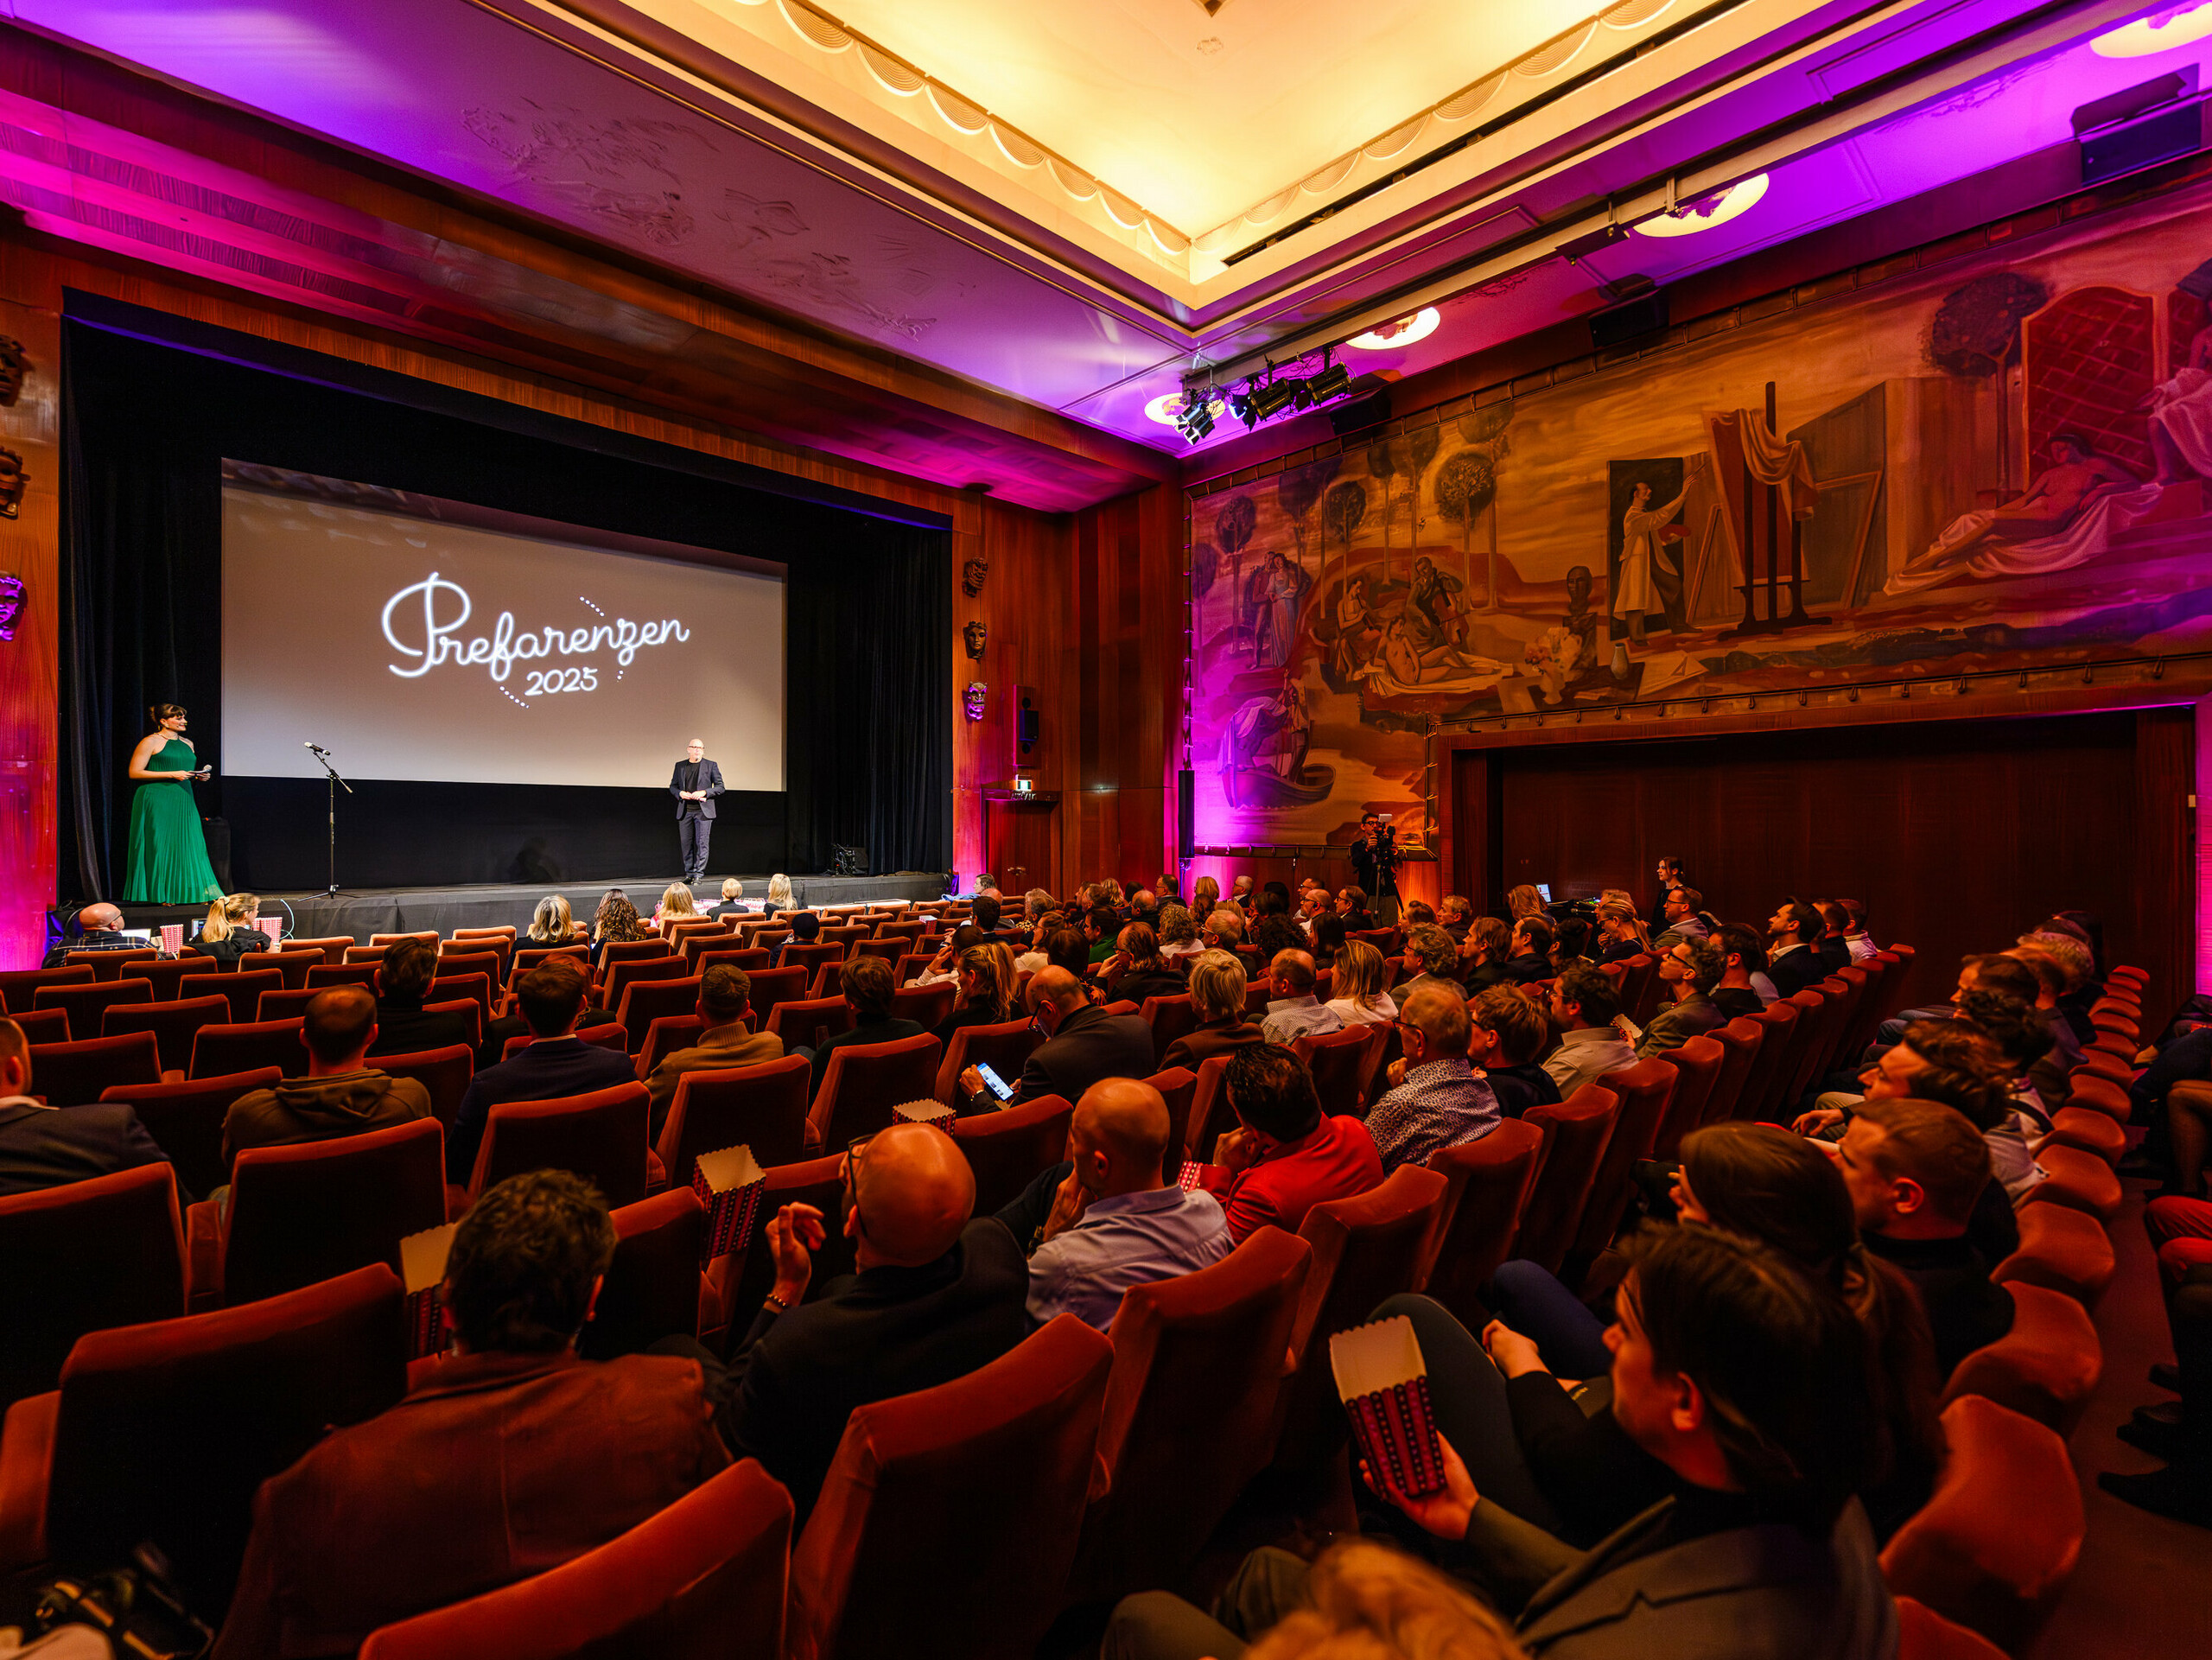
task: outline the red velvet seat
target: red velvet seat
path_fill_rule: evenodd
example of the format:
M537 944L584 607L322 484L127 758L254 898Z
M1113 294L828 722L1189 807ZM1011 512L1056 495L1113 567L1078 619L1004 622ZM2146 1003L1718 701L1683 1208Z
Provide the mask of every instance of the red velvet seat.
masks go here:
M588 1358L602 1359L643 1352L654 1343L674 1335L696 1339L702 1326L702 1259L706 1242L706 1211L696 1193L686 1184L618 1209L610 1213L618 1242L590 1321L585 1326L579 1350Z
M474 997L442 1001L426 1001L423 1006L424 1012L429 1014L452 1014L461 1018L467 1028L467 1043L473 1053L480 1048L486 1027L486 1010Z
M2019 1282L2070 1295L2092 1313L2116 1271L2116 1257L2111 1239L2095 1218L2068 1206L2040 1204L2023 1206L2016 1212L2020 1239L2018 1248L1993 1270L1992 1278L1999 1282Z
M794 943L786 945L779 959L779 966L803 968L811 979L821 965L831 962L842 962L846 956L846 948L842 943Z
M1306 1241L1269 1226L1253 1231L1225 1260L1195 1272L1128 1290L1110 1329L1115 1357L1098 1447L1109 1485L1086 1514L1071 1598L1086 1601L1179 1581L1247 1482L1264 1466L1273 1451L1278 1395L1288 1374L1290 1338L1313 1255Z
M2092 1110L2109 1118L2124 1129L2132 1116L2133 1101L2126 1088L2108 1078L2084 1073L2077 1071L2069 1078L2071 1089L2066 1110Z
M284 989L283 971L274 969L238 969L230 971L188 976L180 979L178 995L183 1000L211 995L222 995L230 1000L232 1023L243 1024L253 1021L262 992Z
M633 1082L578 1096L547 1101L503 1103L492 1107L467 1192L471 1200L508 1176L543 1168L565 1169L593 1181L611 1210L645 1197L649 1097L644 1084Z
M1370 1046L1380 1041L1380 1027L1357 1024L1333 1033L1300 1036L1290 1046L1307 1064L1323 1112L1331 1115L1362 1116L1361 1087L1366 1075Z
M194 1041L198 1031L207 1025L227 1021L231 1007L226 999L218 995L162 1002L127 1002L111 1006L104 1014L99 1036L113 1037L143 1031L154 1034L162 1070L181 1073L189 1065Z
M195 1036L189 1076L198 1078L274 1065L286 1077L305 1076L308 1059L302 1038L304 1018L239 1024L213 1024L200 1027Z
M1678 1075L1650 1156L1670 1162L1678 1157L1681 1138L1700 1124L1729 1051L1712 1036L1697 1036L1663 1053L1665 1060L1675 1067Z
M781 1002L804 1001L808 997L810 973L803 969L780 967L748 972L750 1004L765 1030L776 1029L769 1024L775 1007Z
M792 1511L789 1494L752 1459L730 1467L628 1532L543 1574L372 1632L360 1651L360 1660L622 1660L650 1655L655 1660L722 1660L733 1655L772 1660L783 1650Z
M790 1056L753 1066L692 1071L680 1078L656 1148L671 1187L690 1186L694 1163L700 1154L745 1144L762 1169L803 1160L810 1065L805 1057Z
M1190 994L1147 997L1140 1008L1140 1015L1152 1028L1156 1064L1163 1059L1168 1047L1178 1039L1195 1030L1201 1022L1201 1014Z
M474 1074L474 1050L467 1045L454 1045L409 1053L373 1057L367 1064L393 1077L411 1078L423 1084L429 1096L434 1116L441 1125L449 1129Z
M1574 1250L1580 1256L1593 1257L1611 1244L1632 1193L1631 1169L1636 1161L1650 1157L1660 1126L1667 1116L1678 1073L1670 1059L1653 1056L1605 1076L1605 1085L1622 1098L1613 1129L1598 1167L1576 1231Z
M355 944L354 937L348 935L311 938L293 938L283 942L283 949L291 951L320 951L325 963L335 967L343 962L343 951Z
M965 1377L929 1390L863 1405L853 1411L817 1504L792 1555L791 1660L1029 1660L1058 1612L1081 1529L1115 1346L1075 1316L1061 1314L1005 1355Z
M2054 1113L2046 1147L2065 1148L2090 1154L2109 1166L2115 1166L2126 1151L2126 1129L2101 1110L2069 1105Z
M0 1261L13 1265L0 1279L0 1411L19 1398L54 1390L73 1344L87 1332L179 1316L186 1312L186 1271L178 1195L171 1166L156 1163L41 1190L0 1198Z
M1009 1085L1017 1082L1029 1056L1043 1040L1032 1020L1027 1017L1005 1022L960 1027L954 1031L941 1063L931 1094L936 1099L947 1104L958 1105L957 1079L969 1065L989 1065Z
M1465 1321L1478 1323L1478 1293L1506 1258L1534 1184L1546 1138L1541 1125L1509 1118L1479 1140L1438 1150L1427 1161L1427 1168L1446 1178L1449 1189L1440 1208L1437 1231L1426 1243L1422 1273L1413 1283Z
M243 1095L281 1082L282 1073L273 1066L208 1078L111 1086L103 1092L100 1100L130 1104L153 1140L171 1161L184 1193L192 1197L211 1194L229 1180L221 1145L222 1125L230 1105Z
M1189 1068L1180 1066L1154 1074L1145 1080L1160 1094L1168 1111L1169 1135L1163 1151L1163 1174L1170 1180L1179 1178L1189 1117L1196 1095L1197 1076Z
M996 1112L988 1111L956 1120L952 1133L966 1154L976 1181L976 1214L991 1214L1018 1197L1039 1173L1067 1158L1067 1139L1074 1104L1058 1096L1046 1096Z
M827 1150L843 1147L853 1138L878 1131L893 1123L893 1109L900 1103L931 1098L943 1047L934 1034L924 1034L878 1044L842 1044L832 1049L808 1115L806 1131L809 1147Z
M1985 1396L2069 1436L2075 1430L2101 1374L2101 1353L2095 1329L2082 1303L2069 1294L2016 1279L2005 1286L2015 1306L2015 1320L2008 1334L1962 1358L1945 1385L1942 1400L1945 1406L1967 1395Z
M2054 1203L2084 1211L2102 1223L2108 1223L2118 1212L2124 1195L2113 1167L2097 1155L2063 1145L2045 1145L2037 1155L2037 1162L2046 1173L2046 1180L2037 1184L2024 1204Z
M603 1047L618 1053L627 1053L626 1034L620 1024L610 1021L598 1026L579 1028L575 1034L581 1041ZM501 1060L512 1059L533 1040L532 1034L526 1032L510 1037L502 1046Z
M7 1016L16 1022L29 1044L43 1046L70 1041L70 1027L67 1014L58 1008L34 1010L25 1009Z
M237 1307L379 1262L398 1270L398 1241L405 1236L440 1226L447 1218L442 1133L435 1119L424 1119L332 1140L242 1150L233 1161L227 1208L210 1200L193 1205L188 1217L194 1307Z
M730 947L718 944L709 938L702 944L700 939L689 940L686 945L702 945L696 955L686 952L691 972L703 975L713 966L726 965L744 970L749 975L769 969L772 954L765 950Z
M651 1023L658 1017L691 1013L697 1005L704 976L677 976L628 982L615 1008L615 1022L623 1027L630 1053L636 1053L643 1047Z
M257 955L253 965L259 970L273 970L279 973L283 989L297 990L306 988L308 972L324 963L323 954L319 951L303 951L289 947ZM162 995L157 986L156 996Z
M808 1001L842 997L842 976L846 964L843 959L819 964L815 969Z
M41 989L52 986L94 984L93 971L88 964L35 970L0 971L0 1008L10 1015L33 1008L35 993Z
M292 1465L333 1427L359 1422L396 1402L405 1390L405 1340L401 1282L380 1265L243 1307L91 1332L78 1341L63 1368L59 1390L19 1402L9 1413L0 1446L0 1572L14 1572L41 1561L124 1563L140 1542L151 1542L168 1557L188 1605L213 1611L228 1601L250 1530L251 1498L263 1481Z
M370 941L371 946L385 946L409 939L419 939L435 946L440 943L441 937L435 929L372 933Z
M1758 1015L1746 1017L1764 1027L1766 1033L1732 1109L1734 1119L1775 1122L1782 1113L1782 1078L1785 1064L1795 1053L1796 1028L1802 1011L1799 1006L1787 999L1770 1005Z
M161 1080L157 1044L151 1031L116 1036L29 1046L33 1091L53 1106L70 1106L99 1101L103 1091L115 1085L151 1084Z
M1720 1069L1700 1118L1700 1125L1732 1120L1768 1032L1764 1022L1743 1015L1715 1028L1707 1035L1720 1045L1724 1052Z
M687 977L687 965L683 958L664 953L652 957L603 961L599 983L598 999L601 1006L619 1011L624 994L629 985L642 982L681 979Z
M456 943L454 946L442 948L436 961L435 977L440 979L461 977L477 973L483 973L493 985L504 983L507 962L507 951L495 948L463 949Z
M1433 1170L1408 1164L1364 1194L1323 1202L1310 1208L1299 1231L1313 1253L1290 1337L1295 1370L1283 1393L1274 1467L1306 1473L1321 1467L1347 1443L1350 1423L1338 1395L1328 1351L1331 1337L1366 1321L1386 1297L1416 1289L1428 1246L1451 1188L1447 1180Z
M2005 1660L2004 1652L1974 1631L1950 1621L1911 1598L1900 1595L1894 1598L1900 1631L1896 1660Z
M640 1081L647 1081L662 1059L681 1049L696 1046L698 1038L707 1029L706 1021L694 1012L658 1015L647 1026L645 1040L638 1051L635 1071ZM746 1019L749 1027L751 1016L749 1011Z
M160 959L162 954L159 946L111 951L75 951L65 954L61 966L84 965L91 968L97 983L112 983L119 978L137 976L137 964Z
M889 1011L891 1019L910 1019L930 1031L953 1014L959 989L956 982L948 981L921 988L901 987L893 992Z
M492 974L478 970L450 975L442 973L431 981L424 994L424 1007L460 999L473 1000L480 1005L485 1023L494 1018L493 992L495 983Z
M856 943L850 951L851 957L878 957L894 965L906 951L905 942L895 939L872 938Z
M1225 1070L1230 1056L1224 1053L1206 1057L1198 1068L1186 1138L1186 1158L1204 1162L1208 1161L1219 1136L1237 1128L1225 1086Z
M80 1041L103 1035L105 1012L113 1006L153 1002L151 983L137 978L39 988L33 993L33 1009L56 1008L65 1012L69 1019L72 1040Z
M1621 1097L1609 1087L1587 1083L1561 1103L1529 1107L1522 1122L1537 1129L1544 1137L1535 1181L1510 1254L1557 1273L1577 1235L1581 1214L1612 1134Z
M845 1152L841 1148L836 1154L768 1169L757 1224L745 1251L715 1260L709 1272L733 1339L749 1330L775 1280L775 1267L765 1237L765 1221L785 1204L810 1204L830 1218L842 1215ZM823 1249L812 1253L813 1272L808 1290L810 1298L832 1279L854 1271L855 1243L839 1228L828 1228ZM976 1214L986 1212L979 1196Z
M777 1004L767 1012L766 1031L781 1039L788 1048L794 1046L817 1048L830 1036L852 1029L852 1008L841 997L785 1001Z
M148 981L155 1002L168 1002L176 1000L181 980L188 976L206 972L206 958L181 957L175 959L142 959L133 964L131 977Z
M2044 1625L2077 1565L2086 1527L2080 1486L2063 1440L2050 1428L1989 1400L1970 1396L1950 1403L1941 1415L1947 1453L1931 1498L1891 1538L1880 1556L1884 1576L1892 1591L1986 1637L2009 1654L2025 1654Z
M511 987L524 976L544 962L558 958L569 960L581 970L589 974L588 948L582 945L561 946L531 945L516 949L509 971L507 983Z
M261 993L253 1017L255 1023L304 1017L308 1004L327 987L302 987L296 989L289 987Z
M337 985L359 984L374 989L378 970L374 963L310 965L306 977L306 989L315 990L326 989Z

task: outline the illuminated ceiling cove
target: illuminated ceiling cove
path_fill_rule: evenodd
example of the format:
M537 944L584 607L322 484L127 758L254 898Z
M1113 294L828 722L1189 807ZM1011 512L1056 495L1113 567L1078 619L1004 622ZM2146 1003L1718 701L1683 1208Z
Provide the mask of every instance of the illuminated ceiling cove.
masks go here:
M2191 8L2099 1L2038 9L2022 0L1904 0L1872 7L1804 0L0 0L1 16L532 216L782 315L912 358L1161 451L1186 452L1185 438L1147 412L1194 372L1225 382L1433 307L1437 323L1349 354L1357 371L1408 374L1601 307L1623 279L1671 280L2072 140L2076 107L2212 56L2212 34ZM42 229L91 241L83 192L20 144L0 153L0 188ZM1216 445L1244 429L1230 417L1204 442Z

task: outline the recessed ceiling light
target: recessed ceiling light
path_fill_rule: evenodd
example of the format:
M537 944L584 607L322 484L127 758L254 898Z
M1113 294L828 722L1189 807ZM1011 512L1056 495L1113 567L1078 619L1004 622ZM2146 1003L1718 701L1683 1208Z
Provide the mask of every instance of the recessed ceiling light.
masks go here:
M1185 394L1180 391L1160 394L1147 403L1143 411L1147 419L1164 425L1177 426L1185 404ZM1208 410L1211 416L1217 418L1226 409L1225 399L1217 398L1209 401Z
M2126 59L2147 56L2190 44L2212 35L2212 3L2168 10L2136 20L2094 37L2090 44L2094 54L2111 59Z
M1763 174L1745 180L1719 193L1685 205L1673 213L1661 213L1632 226L1637 234L1662 238L1675 238L1695 234L1732 220L1751 209L1766 194L1770 175Z
M1436 329L1440 321L1439 311L1432 307L1353 337L1345 343L1350 346L1367 350L1396 349L1425 339Z

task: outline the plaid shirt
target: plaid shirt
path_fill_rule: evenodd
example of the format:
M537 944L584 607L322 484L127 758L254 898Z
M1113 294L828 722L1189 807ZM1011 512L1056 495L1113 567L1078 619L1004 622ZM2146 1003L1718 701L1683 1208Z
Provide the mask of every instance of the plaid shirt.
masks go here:
M1469 1062L1463 1057L1433 1062L1407 1070L1402 1083L1377 1102L1365 1122L1387 1173L1405 1164L1421 1164L1438 1150L1484 1137L1497 1127L1503 1115L1487 1081L1475 1074Z

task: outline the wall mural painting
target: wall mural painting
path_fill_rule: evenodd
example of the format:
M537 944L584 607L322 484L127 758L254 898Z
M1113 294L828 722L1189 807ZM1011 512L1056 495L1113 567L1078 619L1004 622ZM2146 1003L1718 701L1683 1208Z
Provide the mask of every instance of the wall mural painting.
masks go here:
M1512 713L1605 709L1628 700L1846 690L1853 684L2212 650L2212 189L2164 199L2036 246L1962 260L1423 425L1192 502L1197 836L1201 845L1344 843L1366 810L1395 813L1402 843L1425 838L1427 724Z

